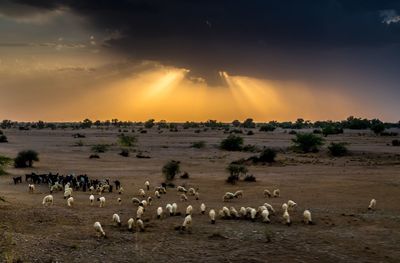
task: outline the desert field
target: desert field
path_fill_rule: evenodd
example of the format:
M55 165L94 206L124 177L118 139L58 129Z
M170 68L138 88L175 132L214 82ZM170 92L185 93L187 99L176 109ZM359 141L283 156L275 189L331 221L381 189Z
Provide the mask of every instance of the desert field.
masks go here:
M249 165L249 172L257 178L256 182L239 181L235 186L225 182L228 175L226 168L231 161L255 155L248 152L232 152L220 150L217 145L228 135L222 130L209 130L195 133L193 129L181 129L177 132L165 130L160 134L156 128L149 129L147 133L133 133L139 138L135 150L152 157L148 159L135 158L136 152L127 157L119 156L120 148L116 143L118 128L103 130L93 128L81 130L33 130L23 131L15 129L4 130L10 143L0 144L0 154L13 157L21 150L32 149L39 153L40 162L35 162L33 168L20 169L8 168L9 175L0 176L0 196L6 200L0 203L0 262L400 262L400 148L391 146L392 137L377 136L367 130L359 131L345 130L344 134L328 136L320 152L304 154L294 152L288 149L294 136L281 129L270 132L261 132L254 128L254 135L241 134L246 144L271 147L278 150L277 161L270 165ZM75 199L74 207L67 207L62 191L54 193L54 204L51 208L42 206L42 198L50 192L47 185L37 185L34 193L29 193L24 174L33 173L87 174L90 178L120 180L125 190L121 196L116 191L103 193L107 201L104 208L89 205L89 192L75 191L73 195ZM197 188L201 198L197 200L190 196L188 202L181 202L179 193L174 188L167 188L167 193L159 199L155 198L144 214L145 232L127 231L127 219L136 216L137 206L132 204L131 197L138 197L138 191L147 179L151 184L150 195L154 197L154 187L164 182L161 167L169 160L181 161L181 171L189 173L190 179L175 178L174 184ZM271 224L263 223L259 218L254 222L242 219L232 220L217 219L216 224L211 224L207 213L211 208L217 211L224 206L239 208L250 206L256 208L267 201L276 209L276 214L271 216ZM325 147L330 142L347 142L351 155L333 159ZM160 220L156 218L156 208L173 202L177 203L182 216L166 217ZM178 231L174 228L182 224L186 207L190 204L194 207L192 231ZM291 199L299 205L290 213L293 223L290 227L283 223L281 205ZM108 151L100 154L100 159L89 159L91 145L100 143L112 145ZM226 191L234 192L239 189L244 191L243 197L223 202L222 197ZM100 221L108 238L98 237L92 226L95 221ZM302 223L304 209L310 209L315 225L306 225ZM280 198L264 198L263 189L280 189ZM118 213L123 221L120 228L111 221L113 213ZM200 150L189 146L196 141L205 141L206 146ZM377 199L376 211L367 210L371 198ZM207 215L200 215L200 203L206 203ZM23 183L14 185L12 178L21 175ZM72 135L78 132L87 137L76 139ZM117 197L122 197L122 205L117 204ZM83 141L83 146L76 145L79 140Z

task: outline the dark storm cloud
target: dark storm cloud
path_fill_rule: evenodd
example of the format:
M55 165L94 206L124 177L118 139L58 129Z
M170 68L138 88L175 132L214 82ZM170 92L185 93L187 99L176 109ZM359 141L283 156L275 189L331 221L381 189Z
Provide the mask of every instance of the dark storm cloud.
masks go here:
M121 33L121 37L108 39L103 45L114 51L122 53L128 58L160 61L162 63L190 69L196 75L205 76L211 83L218 70L225 70L234 74L252 75L272 77L283 75L296 77L298 70L302 69L302 75L312 74L315 68L324 63L321 54L332 49L346 49L350 55L352 49L367 48L381 48L400 44L400 23L385 23L382 14L396 14L400 9L400 1L396 0L293 0L279 1L261 0L257 1L241 0L167 0L122 0L118 1L98 0L18 0L12 1L6 0L7 13L12 14L20 13L25 14L30 10L53 10L64 8L80 15L96 30L104 32L117 31ZM16 10L12 8L11 2L18 5ZM314 66L303 65L306 61ZM396 51L393 56L400 56Z

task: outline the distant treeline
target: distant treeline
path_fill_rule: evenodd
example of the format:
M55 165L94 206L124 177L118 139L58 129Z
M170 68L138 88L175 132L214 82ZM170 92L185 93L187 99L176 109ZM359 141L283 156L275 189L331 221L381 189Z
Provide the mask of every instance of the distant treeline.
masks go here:
M78 122L46 122L42 121L32 122L20 122L9 120L3 120L0 125L0 129L17 128L22 130L31 129L65 129L70 128L74 129L97 128L107 128L116 127L121 128L142 127L149 129L155 127L159 129L174 129L181 128L185 129L194 128L214 128L228 129L232 127L237 128L257 128L261 131L272 131L277 128L290 129L302 129L306 128L338 131L344 129L353 129L357 130L370 129L377 129L400 128L400 121L396 123L383 122L378 119L372 119L358 118L351 116L345 120L339 121L317 121L313 122L299 118L295 122L289 121L282 122L274 121L260 123L256 123L253 119L249 118L243 121L235 120L230 123L226 123L215 120L209 120L205 122L192 122L176 123L163 120L157 122L153 119L143 122L121 121L117 119L102 121L98 120L94 121L88 119Z

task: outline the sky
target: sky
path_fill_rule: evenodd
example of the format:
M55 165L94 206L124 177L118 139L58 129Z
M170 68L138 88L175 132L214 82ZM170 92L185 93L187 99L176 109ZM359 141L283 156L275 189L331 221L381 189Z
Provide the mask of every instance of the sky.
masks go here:
M151 119L173 121L205 121L212 118L222 121L242 120L249 117L261 122L275 120L281 121L302 118L309 120L340 120L352 115L367 118L379 118L386 121L399 121L400 100L400 0L281 0L112 0L0 0L0 118L22 121L79 121L85 118L105 120L114 118L140 121Z

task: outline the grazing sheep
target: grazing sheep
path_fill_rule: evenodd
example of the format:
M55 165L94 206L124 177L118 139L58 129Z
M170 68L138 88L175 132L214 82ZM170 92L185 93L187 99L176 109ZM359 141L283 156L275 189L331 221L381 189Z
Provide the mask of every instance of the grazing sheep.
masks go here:
M187 215L184 220L183 224L182 225L182 230L190 230L192 225L192 219L191 215Z
M191 215L193 210L193 208L190 204L186 209L186 216L189 215Z
M67 199L67 203L68 207L72 207L72 206L74 202L74 198L72 196Z
M143 207L145 209L148 205L148 204L146 200L142 200L139 204L139 206Z
M286 225L290 226L291 224L290 216L287 210L285 210L283 214L283 218L284 220Z
M369 210L371 210L375 209L376 205L376 199L372 199L370 202L368 209Z
M121 194L119 195L123 194L124 190L122 186L120 186L118 190L118 194Z
M280 197L280 190L279 189L275 189L273 192L273 197L275 198Z
M272 196L270 191L266 189L264 191L264 197L266 197L270 198Z
M120 206L122 202L122 199L121 198L117 198L117 201Z
M116 214L113 214L112 218L113 222L117 224L119 226L121 226L121 221L119 215L115 213Z
M170 216L173 216L173 208L171 204L167 204L166 206L166 210L168 211Z
M185 190L187 189L181 186L178 186L177 189L178 193L179 192L187 193L189 191Z
M133 197L131 200L133 204L140 204L140 200L137 198Z
M147 195L146 194L144 190L143 189L139 189L138 194L140 196L143 198Z
M152 202L152 198L149 196L147 200L148 205L150 206Z
M306 224L313 224L312 220L311 213L309 210L305 210L303 213L303 217L305 225Z
M282 209L283 211L287 211L288 209L288 205L285 203L282 204Z
M223 216L221 217L226 218L231 218L231 214L229 209L225 206L222 208L222 214Z
M195 195L195 199L198 200L199 200L199 192L196 192Z
M128 230L131 231L133 230L134 219L132 218L131 217L128 221Z
M148 192L150 189L150 183L151 182L147 181L146 180L145 185L147 189Z
M161 196L159 192L160 191L155 191L155 196L159 199Z
M187 196L185 194L181 194L180 196L180 200L183 202L188 200Z
M188 193L189 196L194 196L196 192L197 191L193 188L189 188Z
M89 189L89 190L91 193L92 194L93 194L95 189L94 190L94 186L90 186Z
M275 211L273 207L271 207L273 206L267 203L264 203L264 205L270 212L275 213Z
M47 205L52 205L53 203L53 197L52 195L48 195L44 197L42 203L42 205L49 206Z
M100 236L106 237L106 235L100 223L101 222L95 222L93 226L94 226L95 231L100 234Z
M143 232L144 230L144 224L142 220L141 219L137 219L136 221L136 225L140 232Z
M243 190L239 190L235 192L234 195L235 198L243 197Z
M289 199L287 203L289 208L295 208L297 205L297 203L293 202L295 201L290 200Z
M178 207L176 203L173 203L172 205L172 209L173 215L176 215Z
M261 212L261 217L263 218L263 222L270 223L269 214L269 213L268 209L266 209Z
M230 214L235 218L240 218L240 216L238 212L234 207L230 207Z
M250 214L251 221L253 221L254 223L255 219L257 213L256 209L252 208L251 207Z
M209 212L209 216L211 220L211 224L215 224L215 218L216 214L214 209L211 209Z
M225 202L234 198L235 196L234 194L230 192L226 192L223 197L224 198L222 198L224 202Z
M163 211L162 207L158 207L157 210L157 218L160 219L162 217Z
M106 199L104 198L106 197L99 197L97 200L100 202L99 207L101 208L105 206Z
M200 206L201 215L202 213L204 215L206 210L206 206L203 202Z
M93 194L92 194L89 196L90 204L93 205L95 198Z
M28 184L28 187L29 193L34 193L35 189L35 185L33 184Z
M243 218L247 216L247 212L245 207L241 207L239 211L239 212L241 216L242 218L243 216Z
M166 190L165 187L159 186L161 187L156 187L155 190L159 192L161 194L166 194Z
M144 208L141 206L139 206L137 212L137 214L136 219L140 219L142 216L144 212Z
M66 199L72 196L72 190L73 192L72 188L70 188L66 186L65 190L64 191L64 199Z
M266 206L262 205L264 206L259 206L257 210L258 213L260 213L265 210L268 210Z

